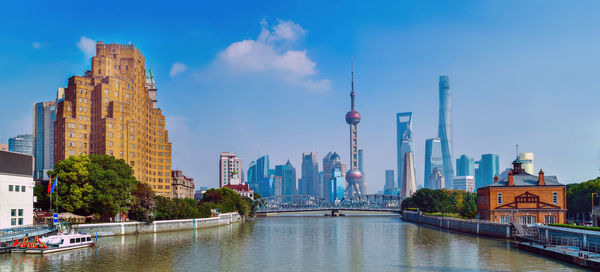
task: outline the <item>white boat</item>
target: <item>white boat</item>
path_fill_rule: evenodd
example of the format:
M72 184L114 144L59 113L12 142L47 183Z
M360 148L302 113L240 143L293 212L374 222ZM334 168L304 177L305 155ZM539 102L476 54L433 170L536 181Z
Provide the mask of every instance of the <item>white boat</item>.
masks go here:
M41 238L39 240L43 246L35 248L28 248L24 253L31 254L42 254L62 251L81 248L90 247L94 245L94 242L89 234L59 234Z

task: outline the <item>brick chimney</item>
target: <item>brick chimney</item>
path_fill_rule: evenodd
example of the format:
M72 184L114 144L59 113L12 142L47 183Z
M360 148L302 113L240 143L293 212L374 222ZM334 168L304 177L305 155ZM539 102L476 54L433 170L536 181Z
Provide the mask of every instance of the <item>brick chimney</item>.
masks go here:
M544 172L543 173L542 169L540 169L539 174L539 181L538 186L545 186L546 184L545 185Z
M513 172L511 169L508 174L508 181L507 186L514 186Z
M498 181L498 177L496 174L494 177L494 182L497 182Z

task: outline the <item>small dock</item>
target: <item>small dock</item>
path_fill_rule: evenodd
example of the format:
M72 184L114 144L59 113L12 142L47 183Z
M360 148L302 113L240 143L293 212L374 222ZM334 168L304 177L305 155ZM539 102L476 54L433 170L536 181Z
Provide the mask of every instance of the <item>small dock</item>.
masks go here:
M548 246L530 241L531 242L514 242L514 247L539 254L571 263L573 263L589 269L600 270L600 254L588 251L582 251L578 246L568 246L552 245Z

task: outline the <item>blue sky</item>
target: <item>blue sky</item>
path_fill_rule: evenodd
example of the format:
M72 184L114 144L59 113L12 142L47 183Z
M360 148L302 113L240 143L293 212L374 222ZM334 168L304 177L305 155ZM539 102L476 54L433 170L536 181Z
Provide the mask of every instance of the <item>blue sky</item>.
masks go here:
M438 102L437 82L439 75L449 75L454 113L454 158L464 153L477 160L483 152L500 154L501 168L506 168L514 157L515 143L524 152L535 152L535 168L543 168L546 175L557 175L562 183L579 182L598 176L600 159L599 92L597 87L600 35L597 14L600 3L591 1L539 1L459 1L381 1L362 2L334 1L273 1L267 2L239 1L159 3L143 2L77 2L58 4L53 2L7 3L0 12L3 29L0 39L0 141L5 142L14 135L31 131L32 103L55 98L56 88L66 85L69 76L82 74L90 67L89 46L93 41L132 43L140 49L155 72L159 91L159 105L165 114L174 152L173 166L195 179L197 185L216 186L218 153L222 151L238 152L246 166L260 155L270 154L272 166L290 160L299 169L302 152L318 152L320 160L328 151L336 151L348 162L348 128L343 118L349 107L350 63L355 60L357 106L363 117L359 127L360 147L364 149L368 192L375 192L383 188L385 169L396 169L395 112L413 111L418 183L422 183L425 139L437 136Z

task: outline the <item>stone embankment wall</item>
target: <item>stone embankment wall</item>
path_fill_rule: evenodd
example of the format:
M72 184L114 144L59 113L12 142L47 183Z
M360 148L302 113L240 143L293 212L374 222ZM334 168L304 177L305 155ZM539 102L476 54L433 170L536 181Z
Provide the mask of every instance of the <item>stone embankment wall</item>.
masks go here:
M226 225L243 221L244 217L236 213L225 213L227 214L222 214L217 217L193 219L171 220L167 220L155 221L151 223L137 222L102 223L94 224L77 224L72 226L72 228L75 232L88 233L94 235L103 236L124 235L144 233L150 233L170 231L189 230Z
M479 220L467 220L447 217L424 215L418 212L404 211L402 216L403 220L437 227L466 233L502 238L512 238L511 225L506 223L497 223Z

